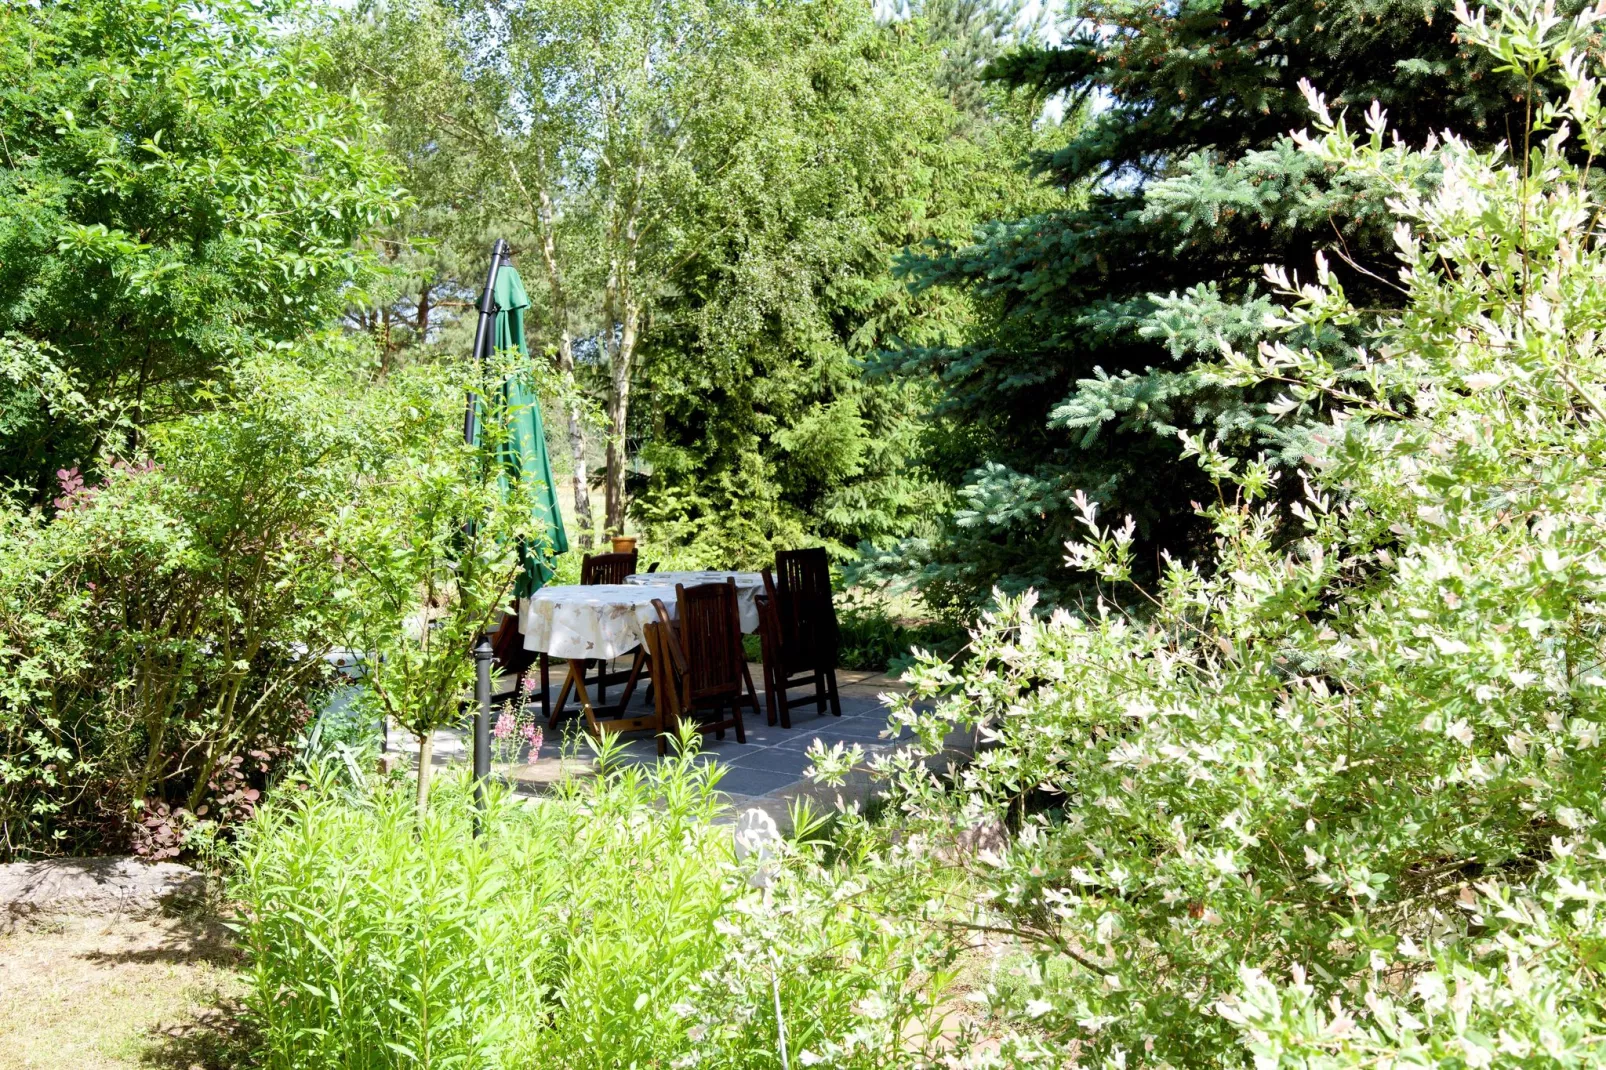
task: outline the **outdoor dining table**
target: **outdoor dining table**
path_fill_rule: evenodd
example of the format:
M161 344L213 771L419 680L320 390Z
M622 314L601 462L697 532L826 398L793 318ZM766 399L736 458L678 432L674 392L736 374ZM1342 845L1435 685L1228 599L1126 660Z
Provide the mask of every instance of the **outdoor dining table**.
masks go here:
M637 659L619 707L620 714L628 701L641 666L645 624L657 618L652 599L661 596L661 591L627 584L594 584L590 585L549 585L520 601L519 624L526 649L542 652L552 659L567 660L568 671L554 709L561 711L571 688L576 692L588 728L596 734L602 730L629 731L647 727L649 718L614 717L600 722L583 679L587 660L609 660L631 654Z
M653 718L622 715L644 661L645 625L657 619L653 599L662 600L672 620L676 615L675 584L694 585L736 579L741 627L745 633L758 630L757 596L764 588L761 573L702 571L632 574L624 584L548 585L519 603L519 624L525 647L568 662L568 671L554 708L561 710L573 688L590 731L632 731L649 727ZM628 655L636 659L621 702L600 712L616 712L621 715L600 719L583 680L587 660L610 660Z

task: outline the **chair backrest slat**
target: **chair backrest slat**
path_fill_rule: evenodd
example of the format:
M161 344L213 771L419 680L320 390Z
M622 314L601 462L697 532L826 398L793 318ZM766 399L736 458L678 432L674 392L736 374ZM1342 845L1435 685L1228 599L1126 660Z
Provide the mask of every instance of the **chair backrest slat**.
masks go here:
M624 583L626 577L637 573L637 551L631 551L624 553L608 553L593 555L585 555L582 560L580 584L585 585Z
M832 598L828 556L824 548L815 548L777 552L773 595L782 632L781 641L786 660L797 665L834 664L839 644L839 631Z
M689 690L692 700L741 692L744 684L745 659L742 646L739 610L734 579L725 582L691 586L677 585L677 608L679 640L688 664Z

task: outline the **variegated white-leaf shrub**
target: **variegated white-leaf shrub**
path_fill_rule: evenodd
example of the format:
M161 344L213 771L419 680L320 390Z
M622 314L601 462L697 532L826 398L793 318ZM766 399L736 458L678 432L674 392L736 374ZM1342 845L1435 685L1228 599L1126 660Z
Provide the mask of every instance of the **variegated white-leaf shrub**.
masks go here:
M1319 404L1334 414L1299 474L1235 463L1203 440L1184 444L1221 483L1213 557L1171 561L1141 614L1130 596L1043 618L1030 599L1005 600L976 627L971 660L959 669L928 658L893 714L920 742L882 764L910 821L1008 822L1009 848L981 855L972 868L987 907L981 924L1007 930L1034 959L996 1004L1003 1040L952 1058L976 1066L1584 1066L1606 1062L1606 876L1601 733L1606 713L1606 267L1595 166L1606 129L1596 75L1596 10L1567 20L1531 0L1515 0L1490 15L1459 10L1461 38L1564 94L1535 106L1532 133L1511 151L1481 154L1450 137L1425 147L1396 144L1375 108L1355 133L1310 90L1316 130L1298 137L1303 151L1393 186L1404 309L1383 314L1356 308L1321 262L1312 280L1274 269L1291 328L1346 326L1372 341L1345 361L1276 344L1222 359L1228 375L1286 384L1283 411ZM1087 541L1071 546L1069 564L1120 585L1127 577L1131 529L1106 525L1086 506ZM943 779L918 764L955 729L973 730L982 744L973 763ZM1294 531L1265 503L1297 482Z

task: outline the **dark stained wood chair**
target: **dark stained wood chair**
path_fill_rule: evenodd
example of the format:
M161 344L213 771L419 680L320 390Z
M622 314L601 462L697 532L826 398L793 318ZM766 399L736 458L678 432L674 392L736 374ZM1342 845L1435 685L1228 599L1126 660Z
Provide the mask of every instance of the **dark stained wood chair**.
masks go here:
M588 554L583 556L582 561L580 583L584 585L603 584L623 584L628 576L636 574L638 558L636 550L625 553L608 553L593 555Z
M748 705L758 714L757 697L742 647L740 618L735 583L728 582L676 587L678 621L672 621L663 600L652 600L659 620L652 632L655 643L656 706L662 726L658 741L658 753L666 753L666 735L682 720L692 721L699 732L723 738L727 729L733 729L738 743L746 742L741 706Z
M822 716L828 702L833 716L842 716L835 669L839 647L839 629L832 599L828 556L823 548L777 552L775 571L764 569L765 594L759 598L761 644L765 681L767 723L791 728L791 707L812 701ZM789 690L811 685L812 694L789 699Z

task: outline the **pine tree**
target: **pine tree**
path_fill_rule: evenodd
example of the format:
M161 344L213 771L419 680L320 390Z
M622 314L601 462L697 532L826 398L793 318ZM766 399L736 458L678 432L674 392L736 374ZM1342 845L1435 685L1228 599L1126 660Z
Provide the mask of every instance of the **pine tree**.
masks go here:
M868 379L862 365L894 337L934 337L932 324L960 302L940 293L916 300L892 272L896 254L930 237L963 238L981 218L1030 203L1017 196L1027 184L1010 161L1034 136L1028 116L965 94L959 74L1003 50L980 39L1019 18L967 0L914 8L905 19L878 23L865 4L832 1L774 5L726 28L727 47L766 62L722 63L706 103L686 125L687 138L707 138L718 167L690 175L694 197L676 236L677 258L644 339L646 373L636 429L652 474L633 504L633 517L660 540L682 543L709 563L762 563L779 547L818 542L847 558L860 541L894 543L946 506L946 492L915 466L931 391L924 384ZM934 37L939 14L946 36Z
M1025 0L918 0L906 6L906 14L922 19L928 40L939 50L940 57L933 81L955 107L967 114L984 119L989 117L996 103L981 79L985 68L1009 49L1037 41L1042 31L1042 8L1032 14Z
M1205 534L1195 506L1210 485L1179 450L1178 429L1216 438L1239 455L1299 453L1300 436L1272 425L1263 396L1226 387L1209 369L1222 339L1252 349L1273 307L1261 284L1263 265L1280 264L1308 275L1322 252L1357 298L1377 305L1395 302L1389 217L1377 193L1325 173L1294 151L1287 135L1310 121L1298 83L1307 78L1350 114L1353 127L1375 99L1406 138L1417 143L1447 128L1477 144L1492 144L1523 128L1526 88L1457 42L1448 3L1369 0L1180 1L1084 0L1066 13L1075 31L1060 47L1019 50L993 63L988 73L1011 87L1086 108L1091 116L1063 148L1031 159L1037 174L1066 193L1064 208L980 229L972 243L931 247L903 264L915 292L947 287L967 294L982 310L982 326L956 346L907 346L882 357L882 370L937 382L943 395L928 463L962 503L936 539L908 543L869 570L915 572L931 599L967 607L985 600L994 584L1011 591L1034 585L1054 601L1072 597L1079 579L1064 565L1062 543L1077 524L1071 497L1084 489L1111 515L1133 515L1152 568L1161 549L1187 556Z

